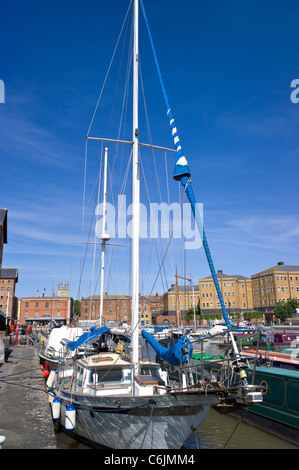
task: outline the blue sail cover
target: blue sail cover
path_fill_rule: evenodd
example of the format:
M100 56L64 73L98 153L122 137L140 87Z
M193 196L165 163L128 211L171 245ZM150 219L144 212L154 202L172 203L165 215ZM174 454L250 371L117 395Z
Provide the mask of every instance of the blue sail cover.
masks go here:
M89 332L85 333L79 337L76 341L68 342L67 347L73 351L80 346L87 343L91 341L95 338L101 335L110 330L110 328L104 327L98 328L100 329L94 329L96 328L92 327Z
M160 344L148 333L144 330L141 331L143 337L145 338L159 356L159 357L172 366L176 366L181 364L185 364L187 360L187 356L184 352L185 349L188 348L188 356L190 360L193 352L193 347L190 341L187 337L182 337L173 347L169 349L165 347Z

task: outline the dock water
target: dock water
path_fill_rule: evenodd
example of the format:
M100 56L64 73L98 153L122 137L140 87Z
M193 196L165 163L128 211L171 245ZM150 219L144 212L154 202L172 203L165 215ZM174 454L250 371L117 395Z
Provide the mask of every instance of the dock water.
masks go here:
M2 445L2 449L56 449L57 447L55 434L51 414L49 402L40 366L38 354L34 347L18 346L9 346L9 354L5 362L0 365L0 435L5 436L6 440Z

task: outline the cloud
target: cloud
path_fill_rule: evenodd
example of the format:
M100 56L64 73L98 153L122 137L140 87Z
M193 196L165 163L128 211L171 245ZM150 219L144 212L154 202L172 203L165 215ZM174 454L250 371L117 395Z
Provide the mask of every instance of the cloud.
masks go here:
M37 118L41 121L44 116L43 110L37 109L38 105L28 96L21 97L17 95L13 95L7 103L1 107L0 118L0 149L8 154L15 157L21 158L23 163L25 162L37 165L42 165L54 167L62 169L66 168L70 170L73 166L74 155L76 155L75 147L61 139L54 130L50 130L51 126L44 127L42 124L36 123ZM35 109L37 117L33 118L31 110Z
M236 212L228 211L218 211L218 216L212 218L217 221L217 228L209 230L213 237L213 242L229 244L233 246L239 245L243 247L263 249L264 253L273 251L282 253L290 253L294 255L299 253L298 245L299 235L299 222L297 216L290 214L291 215L272 214L268 212L262 212L258 214L252 214L245 216ZM257 251L253 255L258 256Z

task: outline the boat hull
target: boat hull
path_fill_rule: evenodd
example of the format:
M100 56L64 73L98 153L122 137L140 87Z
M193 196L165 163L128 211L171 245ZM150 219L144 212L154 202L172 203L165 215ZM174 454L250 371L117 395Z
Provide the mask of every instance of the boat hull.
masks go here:
M152 397L130 397L118 396L101 398L97 397L78 395L72 395L58 392L56 395L61 403L61 410L59 422L64 429L65 419L65 411L70 402L76 409L76 421L74 433L78 437L96 446L118 449L179 449L195 427L201 424L205 418L212 404L218 404L219 400L215 396L199 395L195 393L185 394L170 394Z
M298 371L289 370L278 367L256 367L255 376L255 383L258 383L264 387L263 402L254 404L250 407L249 412L253 413L299 430L299 403L298 399L299 391L299 375ZM253 372L253 366L251 366L247 372L249 382Z

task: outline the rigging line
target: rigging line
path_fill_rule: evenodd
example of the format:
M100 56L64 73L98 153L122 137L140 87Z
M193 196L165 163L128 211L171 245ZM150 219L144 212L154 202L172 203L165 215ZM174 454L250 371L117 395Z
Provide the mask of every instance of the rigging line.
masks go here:
M128 160L127 167L125 173L124 179L122 184L121 191L125 190L125 189L127 182L129 171L131 161L132 157L132 149L130 153L130 157ZM107 270L108 274L107 278L108 278L107 288L109 291L109 284L111 277L111 268L113 249L114 251L114 246L112 246L110 252L110 254L108 264L108 268ZM115 233L116 233L118 226L118 218L117 221L115 229ZM100 273L99 271L97 282L98 284ZM121 204L120 209L122 206Z
M143 166L142 161L140 154L139 155L140 165L142 170L142 174L143 174L146 191L149 204L150 204L150 198L147 184ZM159 255L162 256L161 247L160 248L160 254L157 246L157 242L155 237L153 237L154 242L156 250L158 261L160 261ZM164 281L162 276L161 275L161 280L164 291L165 291ZM164 265L163 266L164 274L166 279L165 269ZM160 270L159 271L160 273Z
M126 124L126 119L128 102L129 90L129 86L131 67L133 56L132 35L133 37L133 26L132 24L131 31L130 46L128 52L127 64L125 84L124 91L123 100L120 119L118 131L117 136L119 140L121 133L121 129L123 121L123 117L125 116L124 120ZM118 143L115 148L112 167L112 173L113 173L119 146ZM125 123L123 129L123 136L125 136ZM124 152L124 147L123 147L122 156Z
M164 263L165 258L173 235L176 223L178 219L178 216L177 216L169 241L163 258L162 263ZM185 193L189 183L190 183L190 178L189 180L185 186L184 192L180 206L180 210L181 209L183 202ZM155 280L154 284L150 293L150 296L152 293L157 280L159 273L158 271L158 273ZM159 271L160 271L162 266L160 266ZM179 215L181 215L180 213Z
M121 29L115 48L110 62L103 85L95 108L90 124L87 132L87 136L89 136L90 131L96 114L102 95L112 64L122 33L125 24L127 19L128 14L132 4L132 0L131 0L122 26Z
M82 252L84 243L83 240L84 225L85 209L85 197L86 191L84 188L83 207L82 225L81 246L80 269L81 277L79 282L78 291L78 298L80 298L80 294L81 282L85 264L87 251L88 247L86 245L85 250L83 266L82 265L82 256L83 258ZM98 174L92 190L87 203L86 208L88 206L98 181L99 174ZM88 237L88 241L90 234L91 230L92 220L91 220ZM86 176L85 174L84 180L86 181ZM85 185L86 187L86 182Z
M127 112L128 100L129 90L130 68L130 67L132 60L133 55L130 51L129 58L127 68L127 74L126 78L124 94L122 108L121 115L118 132L117 136L118 140L121 134L121 128L123 120L123 116L126 116ZM114 169L115 165L116 157L118 153L119 144L117 143L115 147L113 159L112 167L109 165L111 167L111 171L109 173L109 182L111 190L112 197L113 199L113 193L112 176L114 173ZM125 133L125 124L123 130L123 136ZM123 159L124 147L122 147L123 151L122 152L122 157ZM126 123L126 118L125 121Z
M97 244L95 243L94 245L93 263L93 267L91 285L91 293L92 297L91 301L93 301L94 293L94 286L95 266L96 252L97 248ZM103 156L103 143L102 141L101 158L100 170L98 187L97 202L97 207L99 206L99 202L101 187L101 176L102 172ZM94 233L94 242L95 242L97 237L96 230L98 219L98 211L97 209L97 214Z
M146 117L147 127L148 137L151 144L152 145L152 139L148 115L146 102L144 89L142 76L141 67L141 63L139 68L142 91L144 103L144 108ZM152 161L154 162L154 167L156 175L156 180L161 204L162 202L162 198L161 191L157 169L154 150L152 146ZM166 286L168 285L166 271L164 265L163 268L165 278ZM162 255L162 241L160 241L160 255ZM165 223L165 216L163 211L162 210L162 214L164 225ZM156 186L154 184L154 191L155 193L155 188ZM145 176L144 174L144 179L146 180Z
M79 286L78 293L78 298L80 298L79 291L80 293L81 284L84 270L86 262L87 253L88 249L88 244L86 244L84 257L83 264L83 265L80 272ZM92 228L93 220L95 213L95 209L96 201L95 199L92 215L89 226L88 241L90 238L91 230ZM99 175L98 174L96 181L97 183L99 176ZM82 248L84 243L84 241L82 244ZM93 193L95 186L94 187L92 193ZM91 199L91 196L90 197Z
M101 152L100 167L97 179L98 181L98 186L97 199L95 196L94 209L90 226L90 230L88 238L88 240L90 239L92 224L94 218L96 219L94 231L94 248L93 263L92 276L90 282L90 289L91 299L90 306L92 306L94 294L94 280L96 253L97 248L96 239L96 229L97 219L97 215L96 204L99 204L99 196L101 188L102 173L103 163L103 144L102 142L101 148ZM86 245L86 254L87 252L87 246L89 245Z
M85 146L85 154L84 173L83 193L82 213L82 218L81 237L81 242L83 242L84 221L85 213L85 205L86 185L86 177L87 157L87 141L86 139ZM82 269L82 261L83 245L81 245L80 265L80 273ZM79 282L78 291L78 298L80 298L81 279Z
M127 36L129 24L129 22L128 21L123 44L123 45L120 63L119 65L118 74L116 82L113 100L111 109L109 121L108 125L107 136L108 137L111 124L112 120L112 116L116 98L116 94L118 87L120 75L120 73L123 61L124 54L124 50Z
M167 156L166 150L165 152L165 164L166 178L167 196L168 201L168 205L170 205L170 197L169 188L168 173ZM171 251L170 258L171 265L173 277L174 277L174 272L173 259L172 244L170 247L170 253Z

